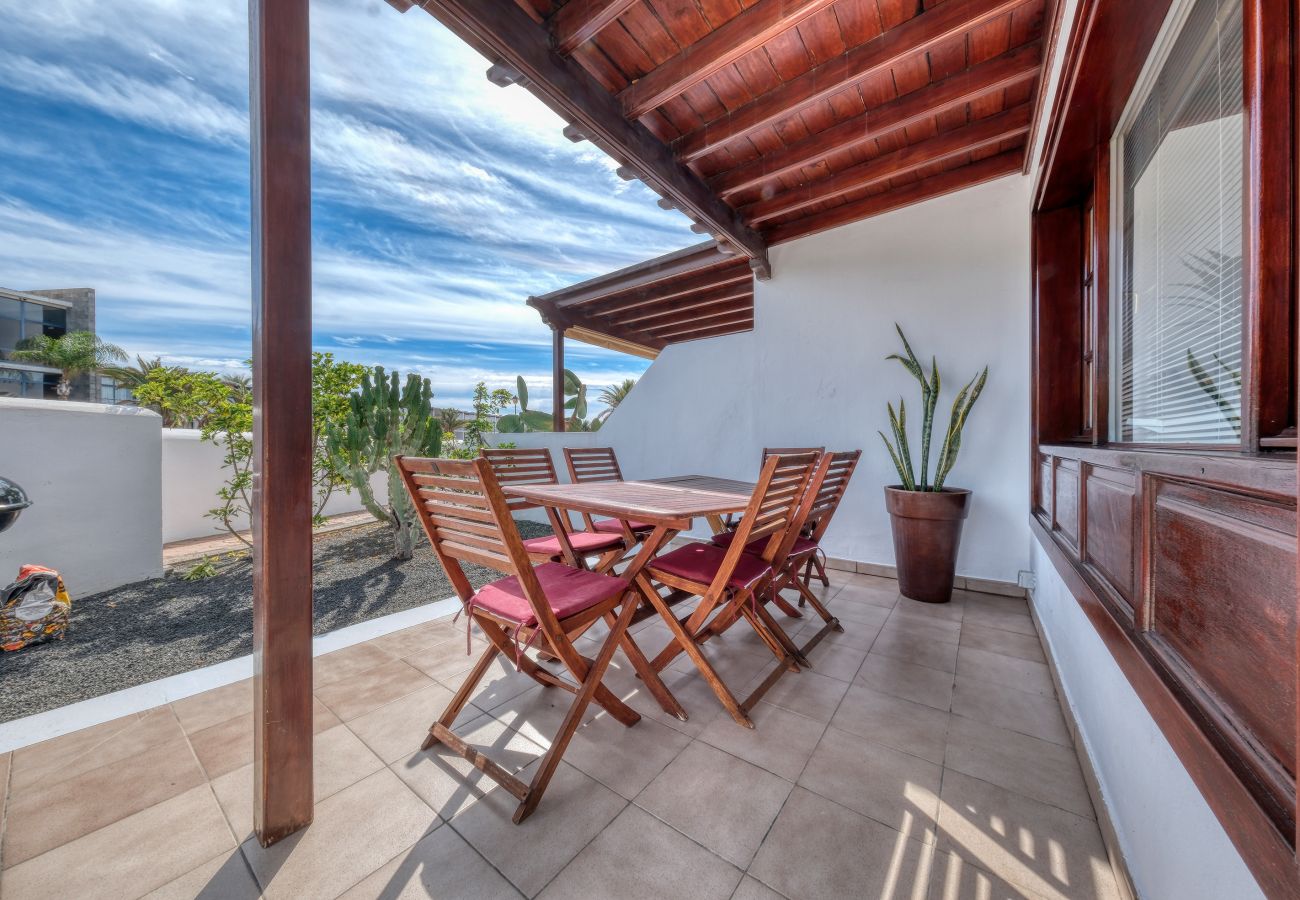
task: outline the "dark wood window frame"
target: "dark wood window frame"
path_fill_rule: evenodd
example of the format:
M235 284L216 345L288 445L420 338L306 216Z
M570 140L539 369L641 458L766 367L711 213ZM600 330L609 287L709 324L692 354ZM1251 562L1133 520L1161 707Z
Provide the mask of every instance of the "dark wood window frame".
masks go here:
M1053 101L1034 198L1033 231L1032 529L1269 896L1300 897L1296 833L1296 588L1297 216L1297 16L1291 0L1243 0L1246 133L1242 439L1236 448L1142 446L1109 440L1111 167L1110 140L1174 0L1083 0L1065 46L1060 88Z

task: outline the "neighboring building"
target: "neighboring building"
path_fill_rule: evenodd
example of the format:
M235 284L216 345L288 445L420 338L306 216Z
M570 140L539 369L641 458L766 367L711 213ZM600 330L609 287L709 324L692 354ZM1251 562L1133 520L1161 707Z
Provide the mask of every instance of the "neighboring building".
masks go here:
M11 354L23 339L42 334L57 338L70 331L95 331L95 291L91 288L40 290L22 292L0 287L0 397L18 397L55 399L59 373L57 369L13 360ZM73 380L71 400L100 401L102 394L101 377L82 375Z

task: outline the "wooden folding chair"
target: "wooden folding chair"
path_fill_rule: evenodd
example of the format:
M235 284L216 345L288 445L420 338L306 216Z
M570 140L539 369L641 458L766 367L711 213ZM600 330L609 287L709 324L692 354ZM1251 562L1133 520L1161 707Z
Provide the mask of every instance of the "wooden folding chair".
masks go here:
M861 456L860 451L824 453L808 483L792 528L786 535L785 543L778 552L779 572L770 587L770 595L758 599L777 599L785 588L793 587L800 592L799 605L811 604L826 625L799 649L804 658L830 631L842 631L840 624L810 588L805 571L802 581L800 570L819 554L818 541L828 527L830 519L843 496L850 478ZM734 539L734 532L714 536L713 543L724 548L729 547ZM745 548L747 553L760 554L766 549L764 541L750 541ZM731 623L719 623L718 631L724 630Z
M614 449L609 447L597 448L563 448L567 468L573 483L624 481ZM651 523L631 521L625 523L613 518L596 519L586 512L582 515L588 531L622 534L634 543L639 542L655 528Z
M586 565L586 560L595 558L594 570L608 573L637 541L621 529L615 532L584 531L574 530L567 511L546 508L554 531L553 535L525 540L523 544L531 559L538 562L563 560L573 565ZM559 481L549 449L543 448L481 448L480 454L489 464L500 485L555 484ZM507 501L512 513L540 507L538 503L511 496Z
M548 561L534 567L513 520L509 505L486 459L464 461L397 456L395 460L431 544L473 623L480 627L490 643L440 717L431 725L424 749L443 742L520 800L512 821L520 824L537 806L590 702L595 702L622 724L632 726L641 718L601 683L615 649L622 643L641 677L667 692L625 631L640 598L628 580ZM513 656L521 670L545 687L558 687L576 695L530 784L524 783L453 732L451 726L498 654ZM607 621L610 630L594 660L579 653L572 642L600 620ZM574 684L539 666L522 651L534 642L563 663L574 679ZM475 591L461 568L464 561L504 572L506 576Z
M801 653L757 598L778 576L785 559L781 556L789 530L799 531L795 516L819 457L811 452L789 456L768 456L750 501L737 525L733 544L724 548L710 542L695 542L661 555L650 562L646 570L652 580L680 592L702 598L684 623L668 622L676 638L663 649L650 665L659 672L685 649L728 711L742 726L753 727L746 713L786 671L798 672ZM749 697L740 703L698 651L698 644L743 617L778 659L778 664ZM744 552L750 542L766 542L760 554Z

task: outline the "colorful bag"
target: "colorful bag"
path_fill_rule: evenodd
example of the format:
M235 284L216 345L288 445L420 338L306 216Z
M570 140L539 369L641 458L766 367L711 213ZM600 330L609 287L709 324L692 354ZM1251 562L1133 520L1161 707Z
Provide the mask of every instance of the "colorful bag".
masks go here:
M18 650L30 644L51 640L64 640L70 619L71 600L59 575L55 570L35 565L25 565L19 571L17 580L0 591L0 649L7 651Z

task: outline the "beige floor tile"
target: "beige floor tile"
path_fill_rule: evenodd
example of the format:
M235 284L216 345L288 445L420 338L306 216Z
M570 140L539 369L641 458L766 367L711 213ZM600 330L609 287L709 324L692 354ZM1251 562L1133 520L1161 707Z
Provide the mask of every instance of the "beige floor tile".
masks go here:
M855 684L847 693L830 723L833 727L938 764L942 764L950 715L943 711Z
M819 674L814 670L803 670L796 673L787 673L762 697L763 701L822 723L829 722L849 685L845 682ZM741 695L747 696L757 687L763 676L761 675L745 688Z
M1012 611L994 604L973 603L964 623L1013 632L1025 635L1038 636L1032 619L1026 611Z
M623 798L566 763L560 763L536 810L523 824L515 825L511 820L519 802L501 787L493 790L482 800L462 810L452 821L452 827L525 895L534 896L618 815L627 803ZM535 764L519 775L526 782L530 781L535 769Z
M955 672L959 645L928 637L923 637L891 622L882 631L871 647L871 653L951 673Z
M236 845L209 787L204 784L71 841L4 872L4 896L31 900L94 897L136 897L169 883Z
M458 639L437 644L404 656L405 661L430 677L445 683L457 676L467 672L476 664L489 645L485 642L476 638L470 644L470 651L467 655L463 631Z
M927 900L1047 900L1040 895L1020 886L1014 885L1002 878L965 861L959 856L942 852L936 852Z
M895 607L899 599L896 582L879 579L877 583L865 583L850 581L841 588L832 598L832 605L837 609L842 606L855 603L889 610Z
M484 710L493 708L525 691L538 686L538 682L517 668L515 659L499 654L473 690L469 700L477 707ZM459 690L471 672L466 671L440 679L439 682L454 692ZM548 663L542 667L557 674L562 674L564 670L562 664Z
M679 671L670 667L661 672L661 679L688 714L688 719L683 721L663 710L637 677L626 660L616 657L607 671L605 682L608 688L644 717L651 718L691 737L696 736L719 715L727 715L716 696L702 677L695 671Z
M427 900L431 898L455 898L459 900L517 900L521 895L511 884L484 861L482 857L451 828L441 826L342 895L347 900Z
M9 784L10 798L17 798L31 786L42 786L51 780L64 780L111 763L134 756L143 751L184 736L181 727L170 707L162 706L142 713L121 718L16 750L12 755L12 780Z
M732 690L738 692L759 674L767 672L777 661L775 655L764 647L762 654L752 652L752 648L738 651L733 644L726 644L725 635L723 640L714 639L704 643L701 654L706 658L717 674ZM682 673L695 674L699 671L695 662L683 651L669 664L669 670ZM746 623L738 623L733 630L750 629Z
M884 824L915 840L931 844L935 839L942 769L940 765L870 741L833 727L828 728L798 782L800 786Z
M416 797L390 771L383 769L316 804L312 825L264 849L253 836L244 841L241 848L268 898L334 897L366 877L409 848L440 823L437 815Z
M606 900L615 894L622 900L657 900L674 897L696 900L725 900L731 896L742 875L740 871L636 806L630 806L562 871L540 896L546 900Z
M747 875L742 878L741 882L730 900L785 900L783 896L753 877Z
M788 781L698 740L685 749L635 800L636 804L731 863L743 869L750 863L770 825L780 810L793 785Z
M1049 669L1045 664L974 648L964 644L960 649L957 661L957 671L961 676L1019 690L1035 692L1046 697L1055 697L1055 687Z
M960 640L960 635L963 627L962 623L943 619L904 614L890 617L886 630L919 638L940 641L956 645Z
M881 615L871 617L874 621L858 621L847 615L840 620L845 631L840 632L830 631L823 637L818 646L837 647L845 647L862 651L868 651L876 639L889 614L883 611ZM806 621L795 637L796 643L802 646L816 634L824 625L818 616Z
M252 713L254 706L253 679L246 679L173 702L171 707L187 734L221 723L242 714Z
M864 661L855 679L855 684L861 684L876 690L946 711L950 708L953 688L953 675L939 670L871 653Z
M7 804L3 854L5 866L13 866L200 785L206 780L184 736L180 735L169 741L68 779L53 781L38 790L28 789Z
M816 746L825 728L824 724L765 702L758 702L749 715L756 728L750 730L739 725L727 715L716 717L700 734L699 739L790 781L796 781Z
M1073 743L1057 699L1032 692L1019 690L959 675L955 682L952 713L1072 748Z
M940 849L1042 897L1113 900L1119 895L1097 823L949 769L944 776L939 817Z
M464 630L452 625L448 617L418 625L372 639L368 643L394 657L401 658L432 646L459 639L463 647L464 637Z
M1047 662L1037 634L1024 634L980 625L972 622L963 626L961 637L961 645L1001 654L1039 663Z
M247 713L224 722L191 733L189 737L191 745L208 778L213 779L253 762L253 737L254 713ZM342 723L319 699L313 698L313 727L316 734Z
M318 803L380 769L384 763L344 726L340 725L319 734L315 740L313 774L314 799ZM242 840L251 834L253 827L253 766L250 764L213 780L212 787L235 835Z
M852 598L842 602L834 601L828 607L828 611L834 616L839 619L846 629L850 627L850 623L854 623L861 628L873 628L878 629L887 622L892 608L874 605Z
M438 744L426 751L418 751L393 763L389 768L412 790L444 818L449 819L480 799L495 787L495 783L470 763L444 745ZM458 735L512 774L516 774L539 758L544 749L492 717L485 715L456 731Z
M947 767L1088 818L1094 817L1092 805L1084 784L1077 757L1072 749L960 716L953 716L950 725L945 763Z
M402 660L395 659L352 677L318 688L315 695L340 718L346 722L377 708L435 683L430 677Z
M426 737L430 726L437 720L453 698L453 692L442 684L434 683L390 703L379 707L350 721L347 726L387 764L410 755L418 750ZM453 724L453 730L481 716L484 712L468 703Z
M353 645L316 657L313 662L313 673L314 685L318 688L341 681L353 679L362 673L395 659L395 655L382 649L372 641Z
M607 713L602 712L587 720L577 731L566 749L563 759L627 799L637 796L690 742L689 737L647 716L631 727L624 726Z
M222 853L193 870L144 896L144 900L195 900L199 898L211 898L215 900L254 900L261 895L260 889L242 853L237 847Z
M797 786L773 825L748 873L786 896L803 900L842 900L846 898L911 898L923 895L930 876L933 846L909 839L898 832Z
M808 653L813 669L816 673L842 681L851 682L867 655L867 651L848 646L827 644L822 641ZM799 644L803 645L805 635L800 635Z
M574 695L558 688L545 688L539 685L489 709L490 714L544 748L549 747L553 737L558 731L574 700ZM600 710L593 702L583 711L583 722L593 718Z
M910 617L922 620L936 621L963 622L967 600L955 591L952 599L946 603L931 603L918 601L902 596L894 609L894 615L898 617Z

